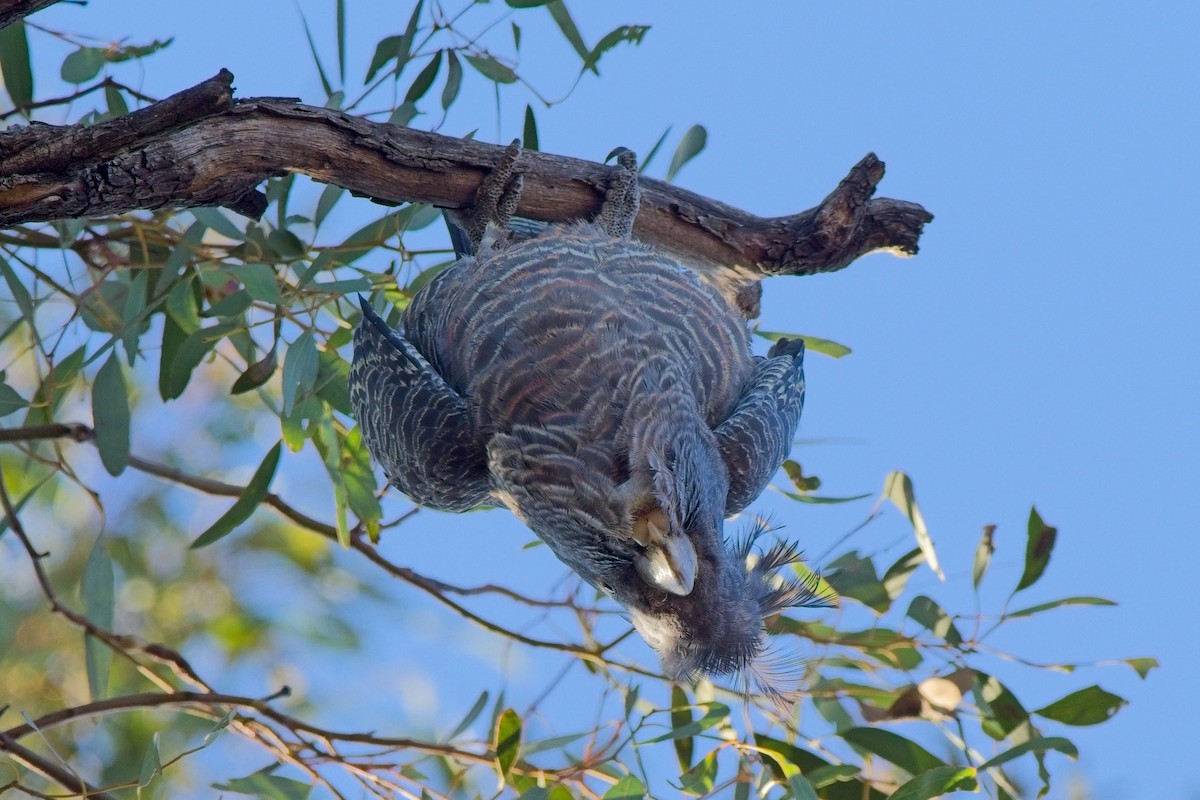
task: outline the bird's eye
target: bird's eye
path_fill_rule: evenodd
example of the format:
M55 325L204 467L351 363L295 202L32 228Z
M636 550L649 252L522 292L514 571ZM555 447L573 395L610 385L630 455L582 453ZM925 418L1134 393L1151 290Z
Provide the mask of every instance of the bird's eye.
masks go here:
M600 582L600 589L605 593L611 596L614 594L614 589L612 585L606 582Z

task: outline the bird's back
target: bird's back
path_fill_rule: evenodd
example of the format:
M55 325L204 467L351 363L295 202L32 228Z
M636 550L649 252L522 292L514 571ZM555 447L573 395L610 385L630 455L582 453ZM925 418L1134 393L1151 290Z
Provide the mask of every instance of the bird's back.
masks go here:
M404 333L456 391L476 404L479 430L502 430L516 424L576 423L582 418L599 438L613 433L622 415L622 387L638 367L652 360L667 367L689 386L709 427L719 424L731 411L753 368L745 326L724 300L689 271L641 243L614 239L590 223L549 229L543 236L452 265L414 299L404 316Z

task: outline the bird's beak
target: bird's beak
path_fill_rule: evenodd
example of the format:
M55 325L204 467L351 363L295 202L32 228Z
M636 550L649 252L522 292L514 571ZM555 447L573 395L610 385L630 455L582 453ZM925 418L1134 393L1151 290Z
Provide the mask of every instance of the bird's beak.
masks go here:
M683 596L689 595L693 589L697 571L697 555L693 544L687 535L681 533L655 537L635 560L635 565L638 573L647 584L672 594Z

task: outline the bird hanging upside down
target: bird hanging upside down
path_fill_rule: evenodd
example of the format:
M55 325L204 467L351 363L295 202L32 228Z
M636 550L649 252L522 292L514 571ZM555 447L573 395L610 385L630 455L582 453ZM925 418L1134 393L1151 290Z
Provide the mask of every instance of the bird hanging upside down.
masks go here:
M781 691L763 657L767 642L764 619L789 607L824 604L810 584L776 572L799 559L795 546L778 542L764 553L754 553L756 533L727 545L722 522L759 496L788 453L804 400L803 341L781 339L765 358L752 357L742 316L687 268L630 237L639 202L636 158L624 150L596 220L547 227L524 240L508 229L521 189L516 142L480 188L474 209L460 218L472 251L418 292L402 316L400 330L391 330L365 299L349 378L351 400L366 443L390 482L419 504L456 513L483 505L505 505L585 581L627 608L638 631L660 656L666 673L677 679L741 672L770 694Z

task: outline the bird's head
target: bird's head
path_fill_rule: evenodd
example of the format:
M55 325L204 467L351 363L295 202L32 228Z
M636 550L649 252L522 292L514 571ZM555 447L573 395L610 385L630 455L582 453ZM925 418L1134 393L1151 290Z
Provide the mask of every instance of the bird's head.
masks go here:
M779 696L789 678L780 660L769 657L765 619L790 607L827 604L815 590L815 579L807 581L781 575L780 570L799 560L799 552L793 544L778 543L761 552L755 545L768 528L760 524L736 542L726 542L723 531L728 480L726 469L707 426L678 417L670 422L669 435L650 438L653 444L638 453L648 469L649 499L633 502L632 527L637 548L631 561L615 562L602 588L629 611L634 626L658 655L667 674L681 680L738 673L764 693Z
M720 526L707 521L690 529L687 537L695 545L696 568L694 585L686 595L665 591L647 581L636 567L622 571L603 587L619 603L626 608L637 631L659 656L666 674L677 680L693 680L701 676L740 675L757 690L774 697L786 694L795 677L787 660L774 657L765 627L766 619L791 607L828 605L828 599L818 593L814 579L806 580L781 574L781 569L800 560L796 545L780 541L763 551L754 546L766 529L761 524L733 543L724 541Z

